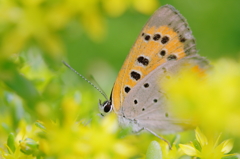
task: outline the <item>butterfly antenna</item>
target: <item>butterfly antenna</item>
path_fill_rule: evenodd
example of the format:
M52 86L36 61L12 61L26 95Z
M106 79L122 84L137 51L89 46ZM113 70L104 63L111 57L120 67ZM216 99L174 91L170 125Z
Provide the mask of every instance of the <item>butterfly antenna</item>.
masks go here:
M105 95L103 96L107 97L106 93L105 93L98 83L92 75L90 75L90 79L97 85L95 86L99 88L100 91L101 89L101 92Z
M67 63L64 61L62 61L64 65L70 69L78 75L92 86L97 90L104 96L107 101L108 99L108 98L106 94L98 87L91 82L81 74L79 73L74 69Z

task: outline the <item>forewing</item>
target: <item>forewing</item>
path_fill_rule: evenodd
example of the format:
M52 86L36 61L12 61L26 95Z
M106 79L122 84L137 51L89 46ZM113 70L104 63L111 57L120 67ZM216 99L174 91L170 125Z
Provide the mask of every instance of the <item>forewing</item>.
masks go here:
M132 90L138 82L139 83L143 79L150 73L158 67L169 61L182 59L182 58L196 53L195 42L194 38L192 34L184 17L175 9L169 5L165 5L157 10L144 27L141 32L132 48L121 69L119 73L116 81L114 85L111 97L115 113L118 113L126 97Z

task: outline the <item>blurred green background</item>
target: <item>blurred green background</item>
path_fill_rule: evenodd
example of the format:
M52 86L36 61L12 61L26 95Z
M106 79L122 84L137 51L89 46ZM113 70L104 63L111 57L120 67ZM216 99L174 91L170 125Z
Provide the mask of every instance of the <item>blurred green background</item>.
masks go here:
M135 41L142 28L151 15L144 15L130 9L120 17L114 18L107 17L106 21L107 25L107 31L106 35L99 44L92 41L84 34L76 38L64 37L67 45L67 56L72 66L84 75L92 74L100 84L104 86L108 84L111 86L114 82L116 75L124 61L124 60ZM197 42L197 48L202 56L204 56L211 60L219 58L228 57L238 58L240 50L240 31L239 27L240 21L240 9L239 11L240 1L235 0L225 1L221 1L213 0L209 1L205 0L198 1L182 0L162 0L158 2L162 5L171 3L187 20L192 30ZM111 70L115 73L112 78L111 74ZM107 69L109 66L112 70Z
M123 0L83 0L79 1L75 0L68 1L60 0L38 0L34 1L28 0L4 0L0 2L0 78L2 81L2 96L4 96L5 90L16 93L25 101L28 108L34 108L36 103L47 98L53 102L67 92L67 89L79 89L79 91L94 91L97 95L97 99L91 99L97 102L102 96L83 80L76 75L69 71L62 73L67 68L60 62L65 59L73 68L91 80L91 74L108 95L109 95L118 72L142 28L154 11L162 5L169 4L173 5L187 20L191 28L196 39L199 54L206 57L211 60L228 57L239 59L240 43L240 31L239 27L240 21L240 1L232 0L227 1L207 0L196 1L184 0Z
M154 0L149 1L144 0L138 1L103 0L95 1L60 1L54 0L50 1L38 0L36 2L15 0L1 2L6 5L1 6L0 32L1 38L0 38L2 54L14 54L22 52L37 52L43 56L50 70L57 70L64 65L60 63L63 58L68 61L72 67L87 77L93 75L100 85L109 93L124 60L135 41L142 28L154 11L160 6L166 4L171 4L186 18L191 28L196 39L199 54L206 57L210 60L223 57L229 57L238 58L240 49L240 31L239 26L240 20L239 11L240 2L235 0L223 1L214 0L210 1L204 0L200 1L180 0ZM28 18L24 19L20 16L22 11L19 8L23 9ZM144 7L149 9L142 9ZM145 3L150 5L144 5Z
M62 64L62 60L66 60L73 68L91 80L91 74L109 96L118 72L142 28L155 10L162 5L169 4L173 5L187 20L191 28L196 39L199 54L206 57L211 60L222 58L228 58L239 59L240 47L240 1L236 0L227 0L229 1L217 0L143 0L33 0L0 0L0 81L0 119L1 123L0 136L0 144L5 142L9 133L17 131L19 123L23 119L30 123L39 119L44 122L48 119L58 119L64 122L64 109L61 108L61 104L65 102L66 98L74 98L74 100L79 106L81 111L77 111L80 118L90 118L98 113L98 99L103 97L93 88L75 74L69 70Z

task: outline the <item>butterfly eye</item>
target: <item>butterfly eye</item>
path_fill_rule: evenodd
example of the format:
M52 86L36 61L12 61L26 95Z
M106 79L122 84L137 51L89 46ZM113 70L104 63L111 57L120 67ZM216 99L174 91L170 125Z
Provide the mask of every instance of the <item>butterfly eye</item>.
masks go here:
M112 105L111 100L107 100L109 101L106 101L101 104L101 100L99 103L99 109L101 113L102 117L103 116L107 113L108 113L112 111Z
M110 101L106 101L103 105L103 111L106 113L110 112L112 109L112 105Z

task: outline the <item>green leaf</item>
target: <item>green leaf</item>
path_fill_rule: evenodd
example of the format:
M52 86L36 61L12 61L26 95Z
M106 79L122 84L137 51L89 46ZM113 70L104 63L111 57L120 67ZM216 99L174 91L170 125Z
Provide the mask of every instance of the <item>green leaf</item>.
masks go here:
M11 149L12 153L16 152L15 151L15 142L14 141L15 137L13 133L10 133L7 140L7 144L10 149ZM11 153L10 151L9 153Z
M42 122L38 121L36 121L35 124L37 127L43 130L47 130L46 129Z
M34 140L30 138L27 138L23 140L20 140L20 145L21 149L20 149L22 153L23 151L23 153L28 155L33 154L37 154L35 153L39 150L38 149L39 144Z
M9 61L0 61L2 62L0 66L0 78L9 88L13 90L20 96L28 102L28 107L29 105L31 109L34 105L40 98L39 94L33 84L26 78L18 72L17 67L13 62L8 60Z
M224 159L238 159L238 156L236 155L232 155L234 156L228 156L221 158Z
M158 142L156 141L152 141L149 146L146 154L146 159L162 159L162 153L161 148Z

